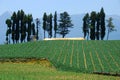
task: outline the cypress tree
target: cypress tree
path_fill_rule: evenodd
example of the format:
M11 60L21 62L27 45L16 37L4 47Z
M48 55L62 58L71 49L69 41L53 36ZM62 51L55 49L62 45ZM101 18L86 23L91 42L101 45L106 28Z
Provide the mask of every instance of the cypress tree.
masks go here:
M35 24L33 22L31 25L32 29L31 27L32 31L32 35L35 36ZM38 39L37 38L37 40L38 40Z
M16 36L15 31L16 24L15 26L16 22L16 12L13 12L12 17L11 15L12 25L12 40L14 45L15 41L15 34Z
M19 26L20 22L20 11L17 12L17 13L16 26L15 35L16 33L15 37L16 43L19 43L20 33L20 29L19 31L20 27L20 24Z
M57 26L57 12L55 12L54 17L54 38L56 38Z
M9 43L10 45L10 40L11 28L12 23L10 19L7 19L6 22L7 26L8 26L6 38L8 44ZM8 39L8 33L9 35L9 41L8 41L7 37Z
M52 14L48 15L50 16L50 32L49 33L51 39L52 36L52 18L53 18Z
M90 36L91 40L95 40L95 28L96 16L96 12L94 11L92 12L91 13L91 18L90 16L91 21L90 34Z
M9 19L6 20L6 24L8 24L8 30L7 28L6 35L6 40L9 44L10 42L10 35L8 39L8 36L10 34L12 34L12 38L11 36L13 43L13 44L16 43L18 43L20 40L22 44L23 40L25 43L26 37L26 36L28 33L27 40L30 41L31 33L32 31L33 35L35 35L35 31L34 27L35 29L34 24L32 24L33 19L31 14L27 14L29 15L27 17L23 10L18 10L17 14L16 12L13 12L12 17L11 15L11 19L7 20ZM10 23L11 25L11 27L9 27Z
M27 41L30 41L31 39L31 31L32 27L31 27L33 19L32 15L30 14L28 14L28 18L27 22L28 24L27 33L28 33L27 37Z
M100 23L101 27L101 40L103 40L105 36L105 29L106 31L105 24L105 15L104 10L105 9L101 8L100 15L100 19L101 25Z
M27 15L24 15L23 22L23 27L24 25L23 30L23 34L22 32L23 38L22 36L24 43L26 38L27 33L26 35L27 30L26 26L27 28Z
M88 13L84 16L83 21L83 27L84 39L86 36L87 34L87 40L89 36L89 14Z
M20 28L21 38L21 43L22 43L24 39L24 34L25 36L24 31L25 33L24 29L25 31L24 26L25 28L24 23L23 21L24 17L25 14L23 10L21 10L21 14L20 18L21 24Z
M45 38L45 33L47 24L46 23L47 19L47 15L48 14L44 13L43 18L43 24L44 36L44 40Z
M96 23L97 21L96 28L96 39L99 40L100 34L100 13L97 13L96 16Z
M37 41L39 39L38 32L39 34L38 26L40 25L40 21L37 17L36 22L36 30L37 28L36 37Z
M46 26L46 30L48 33L48 38L50 38L50 15L47 15Z

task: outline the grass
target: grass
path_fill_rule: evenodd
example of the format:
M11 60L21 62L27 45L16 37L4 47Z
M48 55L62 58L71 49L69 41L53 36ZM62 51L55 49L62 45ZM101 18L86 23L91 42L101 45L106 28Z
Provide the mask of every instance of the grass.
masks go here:
M42 66L46 64L34 63L36 62L32 63L12 63L8 62L10 63L6 62L8 63L0 63L0 80L119 80L120 78L120 77L106 76L100 75L90 74L86 74L73 72L57 71L55 68L47 66Z
M85 41L71 40L63 40L61 41L43 41L26 43L10 45L0 45L0 59L4 59L19 58L34 58L38 59L41 58L45 58L49 59L49 60L58 70L71 71L87 73L100 72L106 72L115 73L120 73L120 45L120 41L89 41L83 40Z

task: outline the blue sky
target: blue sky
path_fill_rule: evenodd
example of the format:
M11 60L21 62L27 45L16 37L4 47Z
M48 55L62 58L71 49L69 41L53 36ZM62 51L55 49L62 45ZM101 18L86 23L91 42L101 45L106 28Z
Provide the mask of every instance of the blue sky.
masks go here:
M17 11L21 9L22 9L27 13L32 13L33 17L35 18L39 17L43 17L42 16L44 12L50 13L54 13L56 10L59 14L60 13L64 11L68 11L67 12L72 15L73 14L78 14L85 13L93 11L98 11L103 7L106 13L106 14L111 15L119 15L120 17L120 0L0 0L0 15L7 11Z

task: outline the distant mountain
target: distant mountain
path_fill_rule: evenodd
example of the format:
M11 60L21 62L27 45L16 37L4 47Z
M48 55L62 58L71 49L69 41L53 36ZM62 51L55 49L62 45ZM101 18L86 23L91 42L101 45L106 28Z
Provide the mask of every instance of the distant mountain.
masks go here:
M69 29L71 30L69 34L64 37L83 37L82 29L83 21L82 20L85 14L77 14L75 15L71 15L72 23L74 24L73 28ZM0 17L0 36L1 40L0 38L0 44L3 44L5 41L6 36L5 38L5 36L7 28L7 25L5 23L6 19L11 17L12 12L11 14L11 12L7 12L3 13ZM110 33L109 40L120 40L120 16L116 15L107 15L106 18L106 20L110 17L114 18L113 19L113 23L115 26L117 30L117 31ZM43 36L43 30L41 26L40 29L39 34L41 35L39 35L42 40ZM58 37L62 37L61 36L57 34ZM107 29L106 31L106 35L107 35ZM41 21L41 25L42 25L42 21ZM106 37L104 38L106 41ZM43 19L39 19L41 20L42 20Z
M74 26L72 27L74 28L71 28L70 34L67 35L67 37L83 37L83 33L82 29L83 21L82 20L85 14L78 14L74 15L71 15L71 19Z
M8 12L3 13L0 17L0 44L5 42L6 36L5 38L6 34L7 26L5 22L6 20L6 19L10 18L12 13L7 11Z

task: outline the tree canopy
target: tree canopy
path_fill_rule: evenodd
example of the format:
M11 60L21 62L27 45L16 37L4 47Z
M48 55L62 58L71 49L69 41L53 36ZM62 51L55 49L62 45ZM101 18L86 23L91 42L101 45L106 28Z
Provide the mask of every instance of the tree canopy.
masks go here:
M25 14L26 13L22 10L18 10L18 12L13 12L12 17L11 15L11 19L7 19L6 22L6 23L8 26L8 31L7 29L6 33L9 34L9 44L12 38L13 44L15 43L17 43L21 42L22 44L23 40L25 42L27 36L27 41L30 41L32 35L35 35L35 26L33 22L33 19L32 14L27 14L29 15ZM6 40L8 44L8 35L6 35ZM10 37L11 34L12 37Z
M87 34L88 35L87 38L87 40L89 36L91 40L101 40L99 39L103 40L105 35L105 29L106 31L105 24L105 15L104 10L105 9L101 8L100 12L96 13L98 12L92 11L89 16L88 12L83 18L83 29L84 37L85 39ZM90 32L90 37L89 34L89 30Z
M72 22L70 15L66 12L64 12L60 14L60 17L59 24L57 32L58 34L62 35L63 39L67 34L69 34L70 31L69 28L72 28L73 25Z

